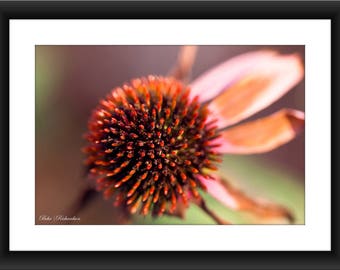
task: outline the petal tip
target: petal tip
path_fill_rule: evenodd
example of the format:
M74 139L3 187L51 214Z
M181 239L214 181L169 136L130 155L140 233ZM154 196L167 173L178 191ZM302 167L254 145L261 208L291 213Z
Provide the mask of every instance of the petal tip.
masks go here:
M282 111L283 113L287 118L292 128L295 133L295 135L298 135L303 129L305 125L305 113L301 111L292 109L283 109Z
M305 113L301 111L293 109L286 108L286 109L281 110L288 115L292 116L300 120L304 120L305 118Z

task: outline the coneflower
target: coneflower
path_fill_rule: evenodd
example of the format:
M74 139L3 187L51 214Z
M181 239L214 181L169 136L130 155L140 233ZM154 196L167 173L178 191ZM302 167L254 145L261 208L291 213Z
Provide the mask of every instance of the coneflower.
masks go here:
M295 86L303 77L303 68L298 55L279 55L270 51L260 51L239 56L218 66L187 85L172 77L150 76L133 80L129 83L114 89L101 101L90 117L86 138L89 144L83 149L87 156L86 163L88 173L96 179L96 188L103 192L105 199L113 198L114 206L119 206L133 214L137 212L146 215L151 212L154 217L165 213L174 214L183 210L183 205L187 206L193 200L219 224L228 224L207 208L200 194L200 190L206 191L226 206L235 210L246 210L268 217L282 216L292 220L291 214L284 208L270 204L263 204L248 197L235 189L223 179L212 172L217 169L216 164L221 161L221 156L226 153L247 154L268 152L292 140L304 127L304 112L288 109L284 109L270 116L236 126L230 127L271 104ZM185 46L181 54L183 70L191 65L194 54ZM183 71L177 72L177 78L184 78Z
M179 201L187 205L188 197L200 198L198 190L206 188L196 175L207 178L212 178L207 171L216 169L214 163L220 161L220 153L215 151L216 145L215 140L218 136L217 127L213 120L207 121L209 111L206 105L200 104L197 97L189 99L190 89L178 81L172 78L150 76L146 78L136 79L120 88L113 89L106 99L102 100L91 116L87 138L89 145L84 151L89 155L86 163L90 173L101 177L97 179L97 190L103 190L106 199L114 195L116 206L122 205L128 208L131 213L138 211L146 216L152 208L152 215L160 215L167 210L171 213L175 211Z

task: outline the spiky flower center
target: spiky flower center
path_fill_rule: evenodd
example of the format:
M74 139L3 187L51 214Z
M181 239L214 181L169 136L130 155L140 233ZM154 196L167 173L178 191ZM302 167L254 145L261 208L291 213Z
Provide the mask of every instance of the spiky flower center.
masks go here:
M173 213L180 204L187 205L188 199L201 197L197 189L206 189L197 176L208 177L207 169L215 169L214 163L219 160L219 154L214 151L215 146L213 142L218 136L213 122L207 122L208 108L200 104L197 97L193 100L189 99L190 90L174 79L150 76L147 78L135 79L130 84L113 90L99 105L94 111L89 122L89 132L86 137L89 143L85 150L88 156L86 162L90 174L97 176L97 189L103 190L105 198L115 197L114 205L121 205L133 213L139 210L145 216L151 209L153 215L162 215L165 211Z

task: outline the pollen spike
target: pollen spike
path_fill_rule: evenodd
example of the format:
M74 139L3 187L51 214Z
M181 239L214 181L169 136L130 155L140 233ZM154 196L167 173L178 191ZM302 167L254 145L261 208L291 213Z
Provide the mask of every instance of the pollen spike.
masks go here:
M199 198L199 194L196 188L197 187L191 187L191 189L190 189L192 193L195 198Z
M145 202L149 197L150 189L149 189L145 191L142 198L142 202Z
M195 168L193 168L191 169L192 173L196 174L199 173L199 170Z
M164 186L164 195L167 195L169 190L169 187L166 183Z
M170 182L173 186L176 182L176 179L174 175L172 173L170 176Z
M148 213L152 202L150 197L148 201L147 200L142 209L142 213L145 217Z
M171 110L174 110L176 107L177 101L176 103L176 98L174 98L171 105Z
M121 181L122 183L126 182L133 176L136 171L137 170L131 170L128 175L124 176Z
M181 128L178 132L178 136L177 134L178 137L183 135L184 131L183 127L182 130Z
M135 195L131 197L126 201L126 205L130 205L131 204L135 201L138 196L137 192L136 194L133 194Z
M141 150L139 153L140 157L143 157L141 158L145 157L146 154L144 150Z
M141 180L145 180L148 174L148 172L146 172L141 176Z
M140 204L140 200L137 200L132 206L130 209L130 213L132 214L136 213Z
M158 189L154 195L153 198L153 203L157 203L158 202L160 190Z
M115 184L114 185L115 188L118 188L125 182L122 180L120 181Z
M160 214L163 214L165 212L166 208L166 203L164 200L161 204L160 210Z
M166 107L165 112L166 119L169 119L171 111L170 112L170 108L167 108Z
M165 119L164 118L160 118L159 122L161 127L162 125L163 127L163 125L165 121Z
M181 196L181 198L185 206L188 206L188 199L185 193L182 193Z
M197 186L196 182L192 179L190 179L189 182L190 186L194 188Z
M176 189L179 194L183 194L183 190L180 184L178 183L177 182Z
M176 203L177 201L176 196L174 192L172 192L171 197L171 205L172 203L170 211L173 212L175 211L176 207Z
M149 170L152 168L152 164L147 164L146 169Z
M127 197L131 197L139 186L140 186L141 182L140 178L133 186L127 194Z
M187 176L182 172L180 174L181 178L183 181L184 183L187 179Z
M184 161L185 165L189 166L193 163L189 160L186 160Z
M150 196L154 194L155 188L155 187L153 184L150 188Z

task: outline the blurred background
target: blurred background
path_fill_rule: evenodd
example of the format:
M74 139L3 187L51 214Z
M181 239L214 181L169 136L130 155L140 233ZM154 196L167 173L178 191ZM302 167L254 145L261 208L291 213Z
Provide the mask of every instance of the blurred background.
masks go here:
M41 215L53 216L66 214L68 209L75 201L89 180L84 176L83 164L84 156L80 149L86 144L82 136L86 132L88 117L100 99L104 97L112 88L119 86L133 78L149 75L166 75L176 62L179 46L36 46L36 162L36 187L35 191L36 205L35 220L36 224L66 224L58 221L41 221ZM287 207L295 216L297 224L304 224L304 180L305 164L304 133L293 141L267 154L242 156L238 155L226 155L220 169L231 183L253 197L264 198ZM238 54L261 49L270 49L285 53L299 53L304 60L304 46L200 46L192 72L192 78L195 78L208 69ZM101 195L96 197L76 215L81 219L70 224L116 224L119 211L112 206L110 201L103 200ZM130 224L214 224L213 220L194 205L189 207L185 220L172 217L157 218L134 216ZM265 116L285 107L298 109L304 111L304 81L303 81L281 99L266 109L253 116L249 120ZM225 219L237 224L263 223L263 221L249 214L236 212L225 208L205 193L208 206ZM281 223L274 220L269 223Z

